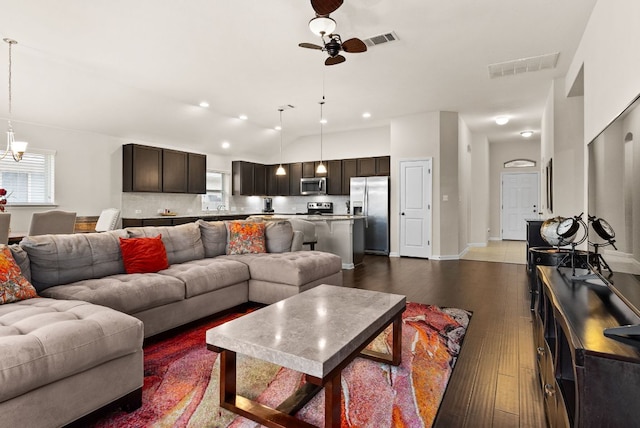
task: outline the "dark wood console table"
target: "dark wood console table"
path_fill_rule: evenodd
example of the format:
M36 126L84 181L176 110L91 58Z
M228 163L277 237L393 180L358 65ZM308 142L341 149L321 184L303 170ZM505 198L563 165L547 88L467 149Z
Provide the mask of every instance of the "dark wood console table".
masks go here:
M544 395L546 416L550 427L624 427L637 426L640 422L640 341L637 347L625 344L604 336L603 331L608 328L624 325L640 323L640 317L609 288L601 283L571 282L571 268L537 266L539 298L535 305L534 316L534 342L536 349L537 367ZM640 290L640 284L631 275L616 273L613 280L622 283L636 281Z

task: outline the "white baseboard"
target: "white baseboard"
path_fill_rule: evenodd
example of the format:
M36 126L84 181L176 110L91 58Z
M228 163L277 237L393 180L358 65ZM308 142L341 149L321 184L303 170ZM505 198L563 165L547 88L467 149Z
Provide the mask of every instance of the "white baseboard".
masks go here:
M500 237L489 237L489 241L500 241L503 239Z
M396 258L400 257L399 253L395 252L390 252L389 255L389 257L396 257Z
M459 260L459 256L455 255L434 255L430 257L430 259L435 260L445 261L448 260Z
M347 270L351 270L355 267L353 263L342 263L342 269Z
M469 250L469 246L467 246L458 256L459 259L463 257L464 257L464 256Z

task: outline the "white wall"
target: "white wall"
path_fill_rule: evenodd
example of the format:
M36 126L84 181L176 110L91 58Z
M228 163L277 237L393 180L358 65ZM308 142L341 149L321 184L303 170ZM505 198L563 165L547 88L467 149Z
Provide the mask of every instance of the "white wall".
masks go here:
M473 135L472 140L471 172L470 176L469 195L469 233L468 244L479 246L486 245L489 237L490 217L490 145L486 136Z
M138 198L139 204L135 205L128 204L131 198L135 199L137 194L122 194L122 144L133 143L161 146L152 142L129 141L109 136L86 132L21 123L13 126L20 138L29 142L29 148L53 150L56 152L55 168L55 202L58 209L78 212L77 216L98 216L103 208L114 207L126 210L138 207L146 212L156 212L157 207L183 207L195 202L193 206L199 208L199 195L189 195L153 194L152 198ZM11 230L17 232L28 231L32 213L52 209L52 207L13 207L9 205L8 210L12 214ZM226 171L230 169L230 159L219 156L207 155L207 167ZM189 151L186 147L164 145L166 147ZM185 203L185 197L190 199Z
M640 37L640 27L637 20L640 15L640 2L636 0L599 0L594 8L566 78L567 90L571 87L584 64L584 141L588 142L594 139L640 92L640 52L637 42Z
M323 160L378 156L388 156L390 152L390 126L384 126L359 130L334 133L323 133L322 156ZM283 147L282 163L320 160L320 139L319 134L300 138L293 142ZM261 160L262 163L280 163L280 157L279 150L275 150L270 158Z
M490 239L501 239L501 173L506 172L539 172L539 167L531 168L513 168L505 169L503 165L507 161L520 158L535 160L539 166L540 160L540 141L532 140L525 141L516 141L504 143L489 143L490 161L490 168L489 172L490 176Z
M471 178L472 170L472 134L465 122L459 117L458 132L458 162L459 208L459 236L458 245L459 249L464 250L469 242L469 233L470 211L471 207L470 200L470 193L472 186Z

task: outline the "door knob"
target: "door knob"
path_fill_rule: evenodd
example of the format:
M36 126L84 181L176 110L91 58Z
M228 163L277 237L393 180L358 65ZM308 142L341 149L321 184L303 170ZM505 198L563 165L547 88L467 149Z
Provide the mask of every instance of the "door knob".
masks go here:
M403 212L400 214L403 216L406 214Z

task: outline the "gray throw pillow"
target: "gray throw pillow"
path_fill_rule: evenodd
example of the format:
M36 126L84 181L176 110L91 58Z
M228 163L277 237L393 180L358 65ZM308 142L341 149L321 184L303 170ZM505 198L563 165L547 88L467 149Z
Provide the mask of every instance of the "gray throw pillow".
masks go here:
M205 257L210 258L226 254L227 234L227 230L224 221L210 221L198 220L196 223L200 228L202 242L204 247Z
M266 224L265 234L266 242L266 248L268 253L277 253L290 252L293 236L293 229L291 223L286 220L281 221L267 221Z

